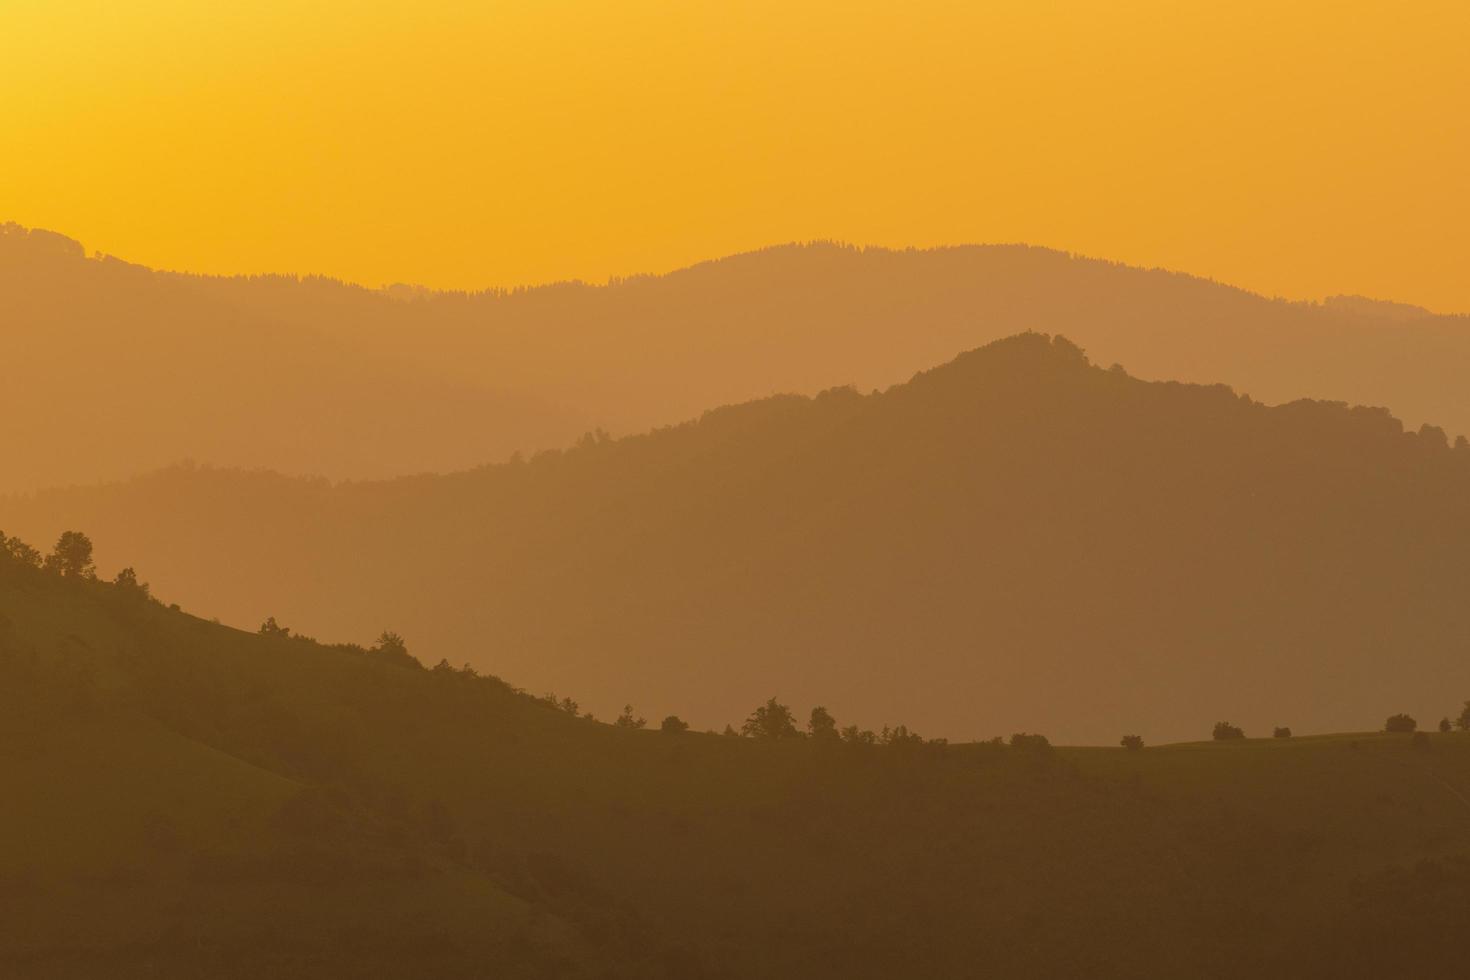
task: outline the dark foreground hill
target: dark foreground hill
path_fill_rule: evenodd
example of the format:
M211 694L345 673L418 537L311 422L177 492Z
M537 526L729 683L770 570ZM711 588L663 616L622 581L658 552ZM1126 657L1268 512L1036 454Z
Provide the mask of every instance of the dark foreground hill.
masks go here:
M1224 388L1146 382L1092 366L1070 342L1025 334L970 353L878 395L836 389L813 399L787 396L714 411L688 425L456 475L337 486L260 474L185 468L118 485L0 503L0 522L36 540L76 527L94 534L105 563L125 557L187 606L251 628L269 615L308 634L369 637L388 626L458 662L516 678L536 691L573 689L603 719L631 699L649 713L681 712L700 727L721 727L773 692L868 727L901 722L947 738L985 737L1034 725L1070 741L1110 744L1134 729L1152 740L1198 737L1224 717L1257 734L1282 723L1303 732L1340 730L1378 714L1385 700L1417 714L1433 710L1446 689L1470 689L1470 616L1470 448L1431 428L1409 433L1386 412L1311 401L1269 408Z
M1470 903L1470 735L1366 735L1117 749L935 744L906 739L874 746L818 737L766 739L614 728L518 693L499 680L448 668L425 670L389 643L369 649L245 634L170 611L130 587L53 576L0 556L0 972L5 977L594 977L1029 978L1450 976L1462 969Z
M687 418L706 408L786 391L810 394L835 385L885 387L960 351L1024 330L1060 332L1144 378L1212 382L1225 377L1267 403L1310 395L1389 407L1414 427L1425 421L1470 434L1470 320L1350 297L1320 305L1278 302L1194 277L1135 268L1022 246L981 246L900 252L821 245L785 246L604 286L574 284L474 295L368 290L322 279L198 277L157 272L114 259L87 258L81 245L56 235L0 225L0 336L4 337L5 384L0 386L0 491L127 477L187 459L338 478L374 478L465 468L567 443L594 426L623 435Z

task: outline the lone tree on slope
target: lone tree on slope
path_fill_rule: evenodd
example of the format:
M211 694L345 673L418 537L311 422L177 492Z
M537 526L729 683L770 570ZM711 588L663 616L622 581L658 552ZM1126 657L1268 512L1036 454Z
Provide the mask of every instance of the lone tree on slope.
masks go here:
M65 531L59 538L51 555L46 558L45 565L47 569L69 578L91 578L95 576L95 566L93 560L93 544L85 534L77 531Z
M797 728L790 708L779 703L773 696L749 716L742 727L741 734L748 737L766 740L772 740L799 737L800 733Z

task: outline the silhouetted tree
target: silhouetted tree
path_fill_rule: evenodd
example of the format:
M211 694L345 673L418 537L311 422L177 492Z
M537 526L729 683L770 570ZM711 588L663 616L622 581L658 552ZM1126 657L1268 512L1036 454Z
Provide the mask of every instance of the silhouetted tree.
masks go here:
M746 720L741 731L744 736L761 739L780 739L796 737L800 735L789 707L778 703L773 696L763 705L757 708Z
M373 648L381 653L392 655L408 655L409 652L405 641L402 636L392 631L384 630L377 639Z
M1411 733L1417 730L1417 721L1405 713L1400 713L1391 716L1386 720L1384 731L1392 733Z
M146 598L149 594L149 586L145 583L140 583L133 567L127 567L118 572L113 583L121 590L130 594Z
M727 724L722 734L727 737L739 737L739 733L731 725Z
M838 730L835 720L825 707L817 706L812 709L807 728L812 737L826 739L838 737Z
M1467 700L1463 708L1456 721L1456 725L1461 731L1470 732L1470 700Z
M384 630L369 651L379 658L406 666L421 667L418 661L411 654L403 637L395 632Z
M40 568L42 564L42 557L39 551L17 537L6 538L0 533L0 551L7 555L12 559L22 565L31 568Z
M841 729L840 736L843 742L850 744L865 745L872 745L877 743L877 735L871 730L860 729L854 724Z
M617 727L631 729L643 729L646 725L646 719L642 717L635 717L630 703L624 707L623 711L613 723Z
M1438 727L1440 732L1446 734L1452 731L1453 726L1448 716L1441 719Z
M1216 740L1241 739L1245 737L1243 730L1239 727L1224 721L1220 721L1215 724L1211 737Z
M660 731L665 734L674 735L682 734L688 730L689 725L675 715L670 715L663 720L660 726Z
M93 544L85 534L75 531L66 531L61 534L51 554L45 561L45 568L68 578L91 578L95 576L95 568L93 560Z
M922 744L924 740L918 733L912 732L904 725L900 724L891 729L885 725L878 737L879 744L893 746L906 746Z
M270 616L263 622L258 631L259 635L272 638L283 639L289 637L290 633L290 629L278 624L274 616Z
M1292 738L1292 731L1289 727L1281 726L1273 729L1273 738L1283 739L1284 738Z
M1141 750L1144 746L1144 741L1141 736L1134 734L1123 735L1120 744L1126 749L1132 751Z

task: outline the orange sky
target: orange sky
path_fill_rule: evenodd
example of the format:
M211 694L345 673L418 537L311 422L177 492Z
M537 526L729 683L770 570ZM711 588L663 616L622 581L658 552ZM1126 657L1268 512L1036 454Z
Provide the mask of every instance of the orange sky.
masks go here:
M373 284L397 280L463 288L656 271L774 242L818 237L890 245L1019 240L1197 273L1296 299L1352 291L1470 313L1470 3L1049 1L871 2L568 0L509 2L349 0L0 0L0 218L67 233L100 250L156 266L208 272L315 271Z

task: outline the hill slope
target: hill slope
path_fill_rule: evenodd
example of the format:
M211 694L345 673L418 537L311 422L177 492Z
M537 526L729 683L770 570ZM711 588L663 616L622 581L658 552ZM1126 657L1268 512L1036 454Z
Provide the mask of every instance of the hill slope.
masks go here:
M1402 307L1347 298L1322 306L1277 302L1197 278L1133 268L1022 246L981 246L902 252L821 245L781 247L606 286L571 284L480 295L372 291L321 279L270 277L223 279L159 273L112 259L87 259L80 245L57 235L0 226L0 321L6 334L6 385L0 388L0 436L7 448L0 491L127 477L186 459L334 478L375 478L469 467L567 443L594 426L625 434L687 418L709 406L842 385L883 388L960 351L1024 330L1060 332L1142 377L1202 382L1227 378L1267 403L1309 395L1390 407L1414 427L1425 421L1470 433L1470 330L1464 317L1406 316Z
M1470 735L1365 736L1090 750L901 743L876 747L809 738L774 741L621 729L578 718L488 678L450 669L423 670L392 651L242 634L170 611L126 588L54 577L0 557L0 778L8 791L0 817L0 973L31 977L637 976L658 978L972 976L1368 977L1447 974L1457 967L1470 907Z
M126 556L186 605L247 625L271 615L308 632L369 637L387 625L452 659L517 678L536 689L571 690L604 718L636 696L649 711L686 713L697 725L719 727L774 691L869 727L898 721L956 739L1036 727L1067 740L1111 744L1126 730L1166 739L1197 737L1224 716L1256 732L1281 723L1309 732L1350 728L1394 705L1415 714L1434 711L1445 690L1470 689L1470 623L1458 611L1470 582L1470 448L1431 428L1409 434L1385 412L1310 401L1269 408L1222 388L1144 382L1092 366L1070 342L1025 334L968 354L878 395L835 390L813 399L787 396L714 411L688 425L455 475L336 486L251 473L184 468L121 485L4 502L0 520L29 537L47 541L68 526L92 532L106 561Z

